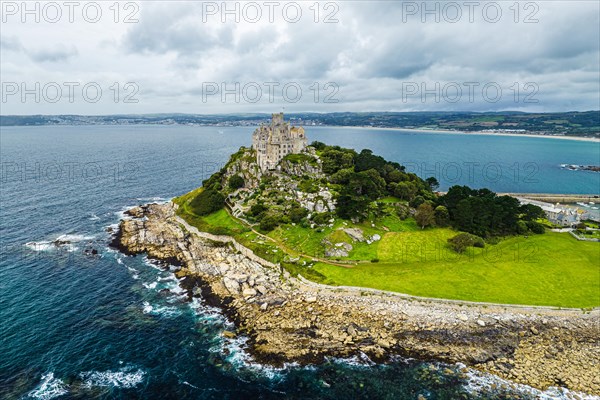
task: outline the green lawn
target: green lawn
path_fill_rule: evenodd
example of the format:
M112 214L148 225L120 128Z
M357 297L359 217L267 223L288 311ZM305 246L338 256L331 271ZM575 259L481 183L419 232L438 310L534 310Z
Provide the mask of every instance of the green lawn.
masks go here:
M309 258L294 264L286 261L300 253L324 258L322 240L326 238L332 242L351 241L341 229L352 224L337 219L333 228L312 229L289 225L280 226L268 235L289 249L290 255L286 254L276 244L258 236L224 210L203 217L193 214L187 207L187 202L200 192L196 190L175 200L180 206L179 214L191 224L206 232L230 235L262 257L273 262L280 262L293 274L299 273L312 280L329 284L367 287L427 297L514 304L585 308L600 306L600 243L576 241L568 232L507 238L494 245L487 244L485 249L470 248L463 256L455 253L447 246L447 239L455 235L456 231L446 228L420 230L412 218L401 220L393 214L377 221L357 224L367 237L377 233L383 238L371 244L353 242L353 248L346 260L364 261L350 268L317 262L311 269ZM367 262L378 258L378 263Z
M388 233L378 247L379 263L361 264L350 269L319 263L313 268L325 277L328 284L369 287L428 297L502 303L584 308L600 306L600 243L579 242L568 234L548 233L527 238L517 237L506 239L495 245L487 245L485 249L474 249L459 257L445 246L446 239L455 233L448 229L434 229L420 232L400 233Z

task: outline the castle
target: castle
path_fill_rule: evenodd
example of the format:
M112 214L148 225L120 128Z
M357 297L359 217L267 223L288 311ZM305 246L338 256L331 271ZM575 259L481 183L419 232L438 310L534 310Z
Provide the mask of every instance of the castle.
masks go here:
M256 152L257 156L257 162L262 171L272 170L275 169L280 160L288 154L299 153L307 146L307 141L303 127L293 127L288 123L284 122L283 113L276 113L272 115L271 125L262 125L253 132L253 148Z

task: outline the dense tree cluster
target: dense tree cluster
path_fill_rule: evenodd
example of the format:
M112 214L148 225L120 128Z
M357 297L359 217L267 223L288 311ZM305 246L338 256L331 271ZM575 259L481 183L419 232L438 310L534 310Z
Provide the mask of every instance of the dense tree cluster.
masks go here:
M516 198L508 196L499 196L495 193L487 189L472 189L466 186L452 186L446 194L438 199L438 204L446 208L451 225L457 229L466 232L482 237L509 235L523 233L529 230L535 233L543 233L543 226L534 220L541 218L544 214L540 207L533 205L525 205L521 206ZM524 220L524 225L518 222Z
M517 234L544 233L544 226L537 221L545 216L543 210L535 205L521 205L517 199L509 196L500 196L487 189L472 189L466 186L452 186L445 195L438 197L434 192L440 186L435 176L423 180L415 174L406 172L404 167L395 162L390 162L366 149L359 152L314 141L313 146L317 152L326 178L304 176L298 180L298 188L304 193L316 193L326 184L335 196L337 216L346 219L362 220L395 212L402 220L414 214L415 221L422 229L435 226L441 227L450 226L465 233L452 238L449 245L461 253L466 247L483 245L483 238ZM266 174L261 177L257 199L245 215L249 220L258 224L262 231L270 231L282 224L292 223L307 226L311 223L318 225L328 225L334 216L331 212L313 213L308 221L309 212L296 201L287 201L284 194L272 189L272 183L278 178L274 175ZM199 215L207 215L224 207L226 194L245 186L244 178L238 174L227 177L224 168L203 182L203 189L190 203L193 212ZM232 156L230 163L243 156L246 150L242 148ZM379 201L385 197L395 197L401 201L391 199L391 203ZM299 157L288 157L289 162L302 161Z
M417 206L428 200L434 200L433 187L437 188L437 180L431 177L428 182L424 181L415 174L405 172L405 168L398 163L386 161L383 157L375 155L370 149L365 149L358 153L350 149L345 149L338 146L328 146L319 142L315 142L311 145L316 148L320 155L324 172L329 176L329 182L338 186L337 211L338 216L347 219L355 218L365 219L370 204L381 197L392 196L408 201Z

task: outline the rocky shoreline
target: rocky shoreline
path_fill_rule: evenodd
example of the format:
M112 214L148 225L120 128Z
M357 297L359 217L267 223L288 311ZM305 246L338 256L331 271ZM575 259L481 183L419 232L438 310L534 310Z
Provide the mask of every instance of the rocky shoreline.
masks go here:
M562 310L546 308L506 307L499 305L456 304L409 298L368 291L334 289L305 283L277 267L265 262L233 241L225 241L197 231L175 215L176 204L170 203L135 207L127 212L128 218L121 221L113 245L127 255L146 253L151 257L181 267L177 274L190 296L201 296L209 305L218 306L235 324L237 331L224 334L247 336L250 353L257 362L278 366L288 362L305 364L322 362L326 357L349 357L363 353L375 362L386 362L393 356L458 363L519 383L541 389L556 386L600 396L600 346L599 311Z

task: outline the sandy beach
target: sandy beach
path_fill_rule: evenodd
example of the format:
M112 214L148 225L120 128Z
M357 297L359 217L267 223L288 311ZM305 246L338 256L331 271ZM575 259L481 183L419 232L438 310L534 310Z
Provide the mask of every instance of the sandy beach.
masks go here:
M553 139L570 140L590 142L600 143L600 138L578 137L554 135L546 135L526 133L522 134L514 133L502 133L479 131L471 132L437 129L400 128L382 127L356 126L330 126L336 128L347 128L370 129L394 131L402 131L423 133L444 134L453 134L479 136L504 136L521 137L542 138Z

